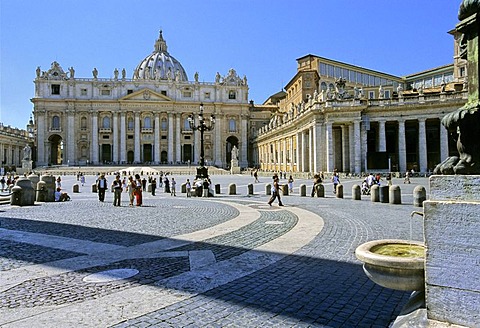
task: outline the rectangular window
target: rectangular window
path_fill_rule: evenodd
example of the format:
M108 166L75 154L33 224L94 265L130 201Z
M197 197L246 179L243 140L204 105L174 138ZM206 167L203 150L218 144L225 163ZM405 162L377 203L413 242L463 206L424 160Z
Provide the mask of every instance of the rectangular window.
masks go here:
M385 90L384 94L384 98L386 99L390 99L390 90Z
M184 139L187 140L191 139L191 136L190 135L186 135L185 134Z
M229 90L229 99L236 99L236 95L235 91L231 90L230 92Z
M211 95L211 93L209 92L205 92L204 97L206 99L210 99Z
M161 90L161 92L160 93L165 96L167 96L167 91L165 90Z
M128 89L127 91L127 95L130 94L134 93L133 92L133 90L132 89Z
M192 95L191 91L184 91L183 93L183 97L186 98L191 98L192 96Z
M51 87L51 94L54 95L59 95L60 93L60 85L58 84L52 84Z
M103 135L102 138L105 139L109 139L109 135Z
M101 90L101 95L104 96L109 96L111 93L111 91L109 90Z
M161 137L162 140L166 140L167 138L167 136L163 135Z
M369 99L375 99L375 92L373 91L369 91Z
M333 77L334 75L334 67L331 65L327 65L328 71L328 75L329 77Z
M134 136L132 135L127 135L127 139L131 139L130 140L134 139Z
M81 96L87 96L87 89L82 88L81 91Z

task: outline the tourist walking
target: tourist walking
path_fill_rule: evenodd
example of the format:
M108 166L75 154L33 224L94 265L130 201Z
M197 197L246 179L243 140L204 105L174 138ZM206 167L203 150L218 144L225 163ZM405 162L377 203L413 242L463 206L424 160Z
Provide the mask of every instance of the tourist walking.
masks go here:
M288 184L289 192L292 193L293 193L293 184L294 180L292 176L293 175L290 175L288 180Z
M258 175L258 170L255 170L253 174L254 178L254 182L257 183L259 182Z
M80 181L83 187L85 184L85 175L81 174L80 179Z
M151 192L152 196L155 196L155 192L157 185L156 177L155 179L154 177L151 181Z
M141 178L139 174L135 174L135 192L136 202L136 206L142 206L143 201L142 192L143 194L142 182Z
M165 176L164 181L164 191L165 193L169 193L171 192L170 189L170 182L167 176Z
M340 183L339 177L338 173L334 173L333 177L332 178L333 185L334 189L333 188L333 193L336 194L338 184Z
M99 200L100 202L104 202L105 196L105 192L108 187L107 180L104 174L101 174L99 178L97 180L97 189Z
M268 202L269 205L272 206L272 204L275 200L277 197L279 206L284 206L281 200L280 193L279 179L277 175L274 175L273 178L273 183L271 189L271 194L272 194L270 199Z
M0 178L1 189L2 193L5 189L5 185L6 181L4 176L2 176L1 180Z
M176 196L176 182L174 178L172 177L170 185L172 186L170 186L171 190L171 194L172 196Z
M202 184L203 192L203 197L208 197L209 189L209 182L207 178L205 178Z
M186 185L186 197L191 197L191 184L189 179L187 179L186 182L185 187Z
M114 194L113 206L120 206L121 200L121 194L123 189L122 187L122 183L120 179L120 175L117 175L115 179L112 183L112 187Z
M127 189L129 197L129 206L132 207L134 206L134 202L136 186L135 182L132 176L129 176L128 180Z

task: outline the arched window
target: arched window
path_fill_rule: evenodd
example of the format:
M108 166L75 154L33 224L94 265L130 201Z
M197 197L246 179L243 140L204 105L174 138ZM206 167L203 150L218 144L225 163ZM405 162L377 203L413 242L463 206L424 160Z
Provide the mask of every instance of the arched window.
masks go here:
M164 118L161 121L161 129L164 131L166 131L168 127L167 120L168 119Z
M102 121L102 126L103 128L108 129L110 128L110 118L108 117L104 117Z
M236 99L236 92L234 90L230 90L229 93L229 99Z
M130 119L129 117L127 125L128 130L133 130L134 128L134 121L131 117Z
M152 128L151 123L151 118L149 117L145 117L144 120L144 128Z
M229 132L236 132L236 121L234 119L230 119L229 122Z
M321 90L327 91L327 86L326 82L321 82L321 88L320 86Z
M81 120L81 129L87 129L87 119L86 117L82 117Z
M55 129L60 129L60 120L59 116L56 116L56 115L52 117L52 128Z

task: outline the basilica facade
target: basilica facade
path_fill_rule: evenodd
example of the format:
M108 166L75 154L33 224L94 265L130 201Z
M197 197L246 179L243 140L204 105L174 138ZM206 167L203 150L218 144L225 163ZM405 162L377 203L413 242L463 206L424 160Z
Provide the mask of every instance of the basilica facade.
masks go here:
M235 146L239 149L239 162L242 167L247 167L249 115L248 86L246 75L241 78L233 68L223 75L217 73L212 82L200 82L198 73L194 73L194 79L190 81L182 65L167 50L167 44L161 31L152 53L143 58L133 71L132 78L127 78L125 69L113 71L113 78L101 78L96 68L92 69L92 78L75 77L75 68L64 69L57 61L52 63L50 69L43 71L38 66L35 81L35 95L33 99L36 134L36 166L46 165L125 164L129 163L158 164L199 163L201 137L191 129L188 119L190 115L197 116L201 105L205 116L215 115L215 125L213 130L205 132L204 139L205 160L207 165L226 167L230 164L231 149Z

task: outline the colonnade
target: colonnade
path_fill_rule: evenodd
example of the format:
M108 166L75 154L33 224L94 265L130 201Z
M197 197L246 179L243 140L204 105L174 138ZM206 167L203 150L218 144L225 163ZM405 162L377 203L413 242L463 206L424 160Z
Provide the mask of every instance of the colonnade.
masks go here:
M336 170L354 173L368 172L367 159L367 151L380 152L387 152L387 143L386 122L396 124L397 141L396 148L396 157L398 161L398 170L404 173L407 169L407 146L405 125L406 121L416 121L418 125L418 145L417 149L418 167L419 172L427 172L429 168L427 162L427 148L426 117L414 118L391 119L381 118L373 120L367 124L365 121L357 120L342 122L329 121L313 122L295 131L277 131L277 137L273 136L258 143L258 160L261 168L268 171L313 172L332 172ZM440 124L440 118L434 117L439 125L440 134L439 138L440 158L445 159L449 153L448 131ZM367 149L367 134L371 125L377 126L376 144L375 149Z

